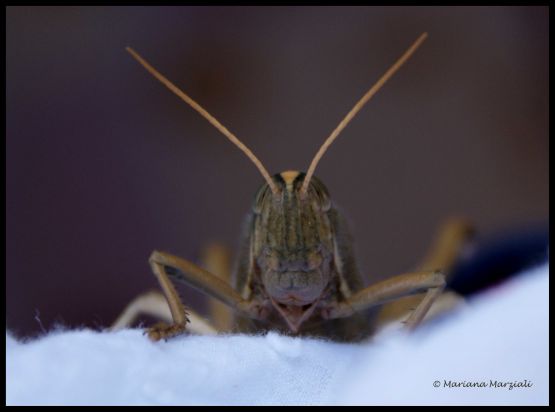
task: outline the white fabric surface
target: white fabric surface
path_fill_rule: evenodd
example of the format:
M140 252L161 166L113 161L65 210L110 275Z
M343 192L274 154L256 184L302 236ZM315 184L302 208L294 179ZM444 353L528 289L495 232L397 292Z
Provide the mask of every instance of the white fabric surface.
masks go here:
M342 344L310 339L293 338L271 333L265 336L183 336L167 342L152 343L138 330L128 330L112 333L87 330L59 331L25 343L6 333L6 400L8 405L203 405L210 404L225 405L388 404L461 405L465 404L548 405L548 265L538 268L471 301L468 306L454 314L411 335L398 332L383 333L372 342L357 344ZM486 387L445 387L445 381L473 383L485 382ZM490 387L490 381L524 383L532 387ZM440 381L440 387L434 387L434 381Z

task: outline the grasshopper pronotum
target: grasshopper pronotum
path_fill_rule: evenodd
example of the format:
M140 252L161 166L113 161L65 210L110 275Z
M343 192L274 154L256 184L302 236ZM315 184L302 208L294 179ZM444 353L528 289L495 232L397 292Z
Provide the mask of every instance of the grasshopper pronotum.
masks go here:
M230 307L236 315L235 331L254 332L273 329L294 334L318 336L344 341L358 340L373 334L376 317L372 317L368 309L415 294L425 294L411 301L412 309L405 323L407 328L413 329L420 323L445 286L445 276L456 257L459 248L468 233L468 227L461 221L453 220L444 229L436 246L417 272L400 275L367 287L363 287L363 279L358 272L352 249L352 242L343 218L334 206L326 188L314 175L315 168L328 147L363 106L406 61L427 37L427 33L423 33L354 106L322 145L312 161L307 172L287 171L271 176L257 158L240 140L204 109L156 70L131 48L126 49L144 68L205 118L246 154L260 171L265 181L258 191L246 223L233 287L228 281L186 260L164 252L154 251L149 260L152 269L160 284L170 308L173 324L157 324L148 330L149 337L154 340L171 337L185 332L189 317L171 279L181 281L200 290Z

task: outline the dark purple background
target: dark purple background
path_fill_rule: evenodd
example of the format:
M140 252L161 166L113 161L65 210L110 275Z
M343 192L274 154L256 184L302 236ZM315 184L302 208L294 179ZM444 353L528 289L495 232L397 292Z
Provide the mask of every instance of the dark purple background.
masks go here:
M157 285L146 260L155 247L196 260L202 246L215 239L235 248L242 219L262 179L252 164L208 123L154 80L123 49L130 44L246 142L272 173L289 169L305 169L318 147L356 101L424 30L431 35L412 59L359 114L325 156L316 172L352 222L360 264L371 281L406 271L424 254L440 221L454 214L467 216L483 234L548 220L548 7L392 7L388 8L322 7L170 7L139 8L77 7L9 7L7 11L6 266L7 327L24 336L40 331L36 313L47 329L54 324L107 326L134 296ZM193 307L200 307L199 295L184 289L184 294Z

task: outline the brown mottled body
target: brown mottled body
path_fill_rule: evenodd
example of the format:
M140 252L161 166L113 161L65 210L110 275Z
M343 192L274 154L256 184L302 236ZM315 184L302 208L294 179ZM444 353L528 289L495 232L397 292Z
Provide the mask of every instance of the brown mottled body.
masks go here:
M343 319L328 319L327 312L338 303L347 301L351 294L363 288L364 283L357 268L352 246L352 241L344 219L332 203L326 188L319 179L312 177L306 199L300 199L299 191L306 173L287 171L273 176L274 181L280 189L280 196L275 198L266 183L258 190L252 210L246 220L238 266L233 280L235 288L244 300L259 299L264 308L266 318L254 320L239 316L237 327L238 331L253 332L268 330L293 331L301 335L321 336L341 340L354 340L364 338L372 332L372 323L368 313L362 313Z

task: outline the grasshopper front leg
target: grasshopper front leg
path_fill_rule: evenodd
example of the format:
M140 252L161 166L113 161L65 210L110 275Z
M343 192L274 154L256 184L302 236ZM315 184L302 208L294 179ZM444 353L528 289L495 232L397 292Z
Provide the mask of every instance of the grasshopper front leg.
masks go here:
M170 278L181 281L219 300L233 309L238 313L249 318L258 318L258 307L249 301L245 301L229 284L217 276L182 258L164 252L154 251L148 259L153 272L157 278L168 302L173 320L173 324L157 324L148 330L148 337L154 341L172 337L185 332L188 320L186 310L173 283Z
M339 303L330 309L327 316L330 319L347 317L370 308L376 306L407 296L423 292L427 292L425 296L409 317L406 323L406 328L413 329L421 322L434 301L442 292L446 284L444 275L439 271L428 271L424 272L409 273L397 276L383 281L363 289L352 295L347 301Z

